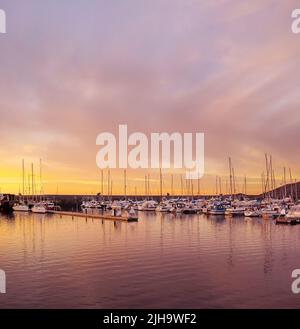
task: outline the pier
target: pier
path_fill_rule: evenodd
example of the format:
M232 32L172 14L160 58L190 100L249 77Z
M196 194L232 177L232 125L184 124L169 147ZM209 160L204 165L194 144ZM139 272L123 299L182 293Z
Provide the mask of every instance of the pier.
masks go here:
M97 214L92 214L76 212L58 211L49 211L50 214L56 214L62 216L69 216L73 218L74 217L88 218L106 220L116 221L131 222L137 222L138 220L138 218L134 218L122 216L101 215Z

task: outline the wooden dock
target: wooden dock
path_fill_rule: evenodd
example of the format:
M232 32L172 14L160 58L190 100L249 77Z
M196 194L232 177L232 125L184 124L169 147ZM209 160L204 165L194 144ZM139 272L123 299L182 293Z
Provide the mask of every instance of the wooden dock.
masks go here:
M97 219L114 221L133 222L137 222L138 220L138 218L132 218L123 216L119 216L103 215L93 214L77 212L56 211L49 211L49 213L54 214L56 214L62 216L69 216L73 218L75 217L88 218Z

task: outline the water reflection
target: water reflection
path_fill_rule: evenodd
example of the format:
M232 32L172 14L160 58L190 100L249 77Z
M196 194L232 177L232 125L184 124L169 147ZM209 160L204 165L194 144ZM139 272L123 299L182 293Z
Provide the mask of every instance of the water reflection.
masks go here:
M117 308L162 307L187 308L220 307L289 307L300 307L300 299L290 293L290 275L292 270L300 266L298 255L300 244L300 226L276 226L271 220L248 218L225 218L221 216L187 215L140 213L140 221L136 223L128 223L95 219L20 213L0 217L0 267L6 271L9 284L7 295L0 295L0 307L51 307L55 308L72 307L113 307Z

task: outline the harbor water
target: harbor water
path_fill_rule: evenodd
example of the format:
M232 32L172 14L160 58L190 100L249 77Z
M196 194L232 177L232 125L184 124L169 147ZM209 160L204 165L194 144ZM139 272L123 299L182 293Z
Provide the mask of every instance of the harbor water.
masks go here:
M0 268L6 272L7 288L6 294L0 294L0 308L254 308L300 308L300 295L293 294L291 288L292 281L291 274L293 270L300 267L300 225L292 226L278 226L270 219L225 218L220 216L157 214L155 213L139 213L139 222L128 223L51 215L16 213L8 216L0 215Z

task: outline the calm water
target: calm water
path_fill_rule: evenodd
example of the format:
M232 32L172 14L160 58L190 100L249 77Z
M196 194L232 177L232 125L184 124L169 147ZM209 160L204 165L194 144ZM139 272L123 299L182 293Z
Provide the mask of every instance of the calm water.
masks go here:
M276 226L271 220L238 218L228 219L195 215L174 216L170 214L140 214L141 218L138 223L117 223L88 219L40 215L17 214L10 217L0 216L0 268L6 271L7 281L7 295L0 294L0 308L183 308L219 308L232 307L237 308L260 307L300 307L300 295L291 294L291 273L293 269L300 268L300 226Z

